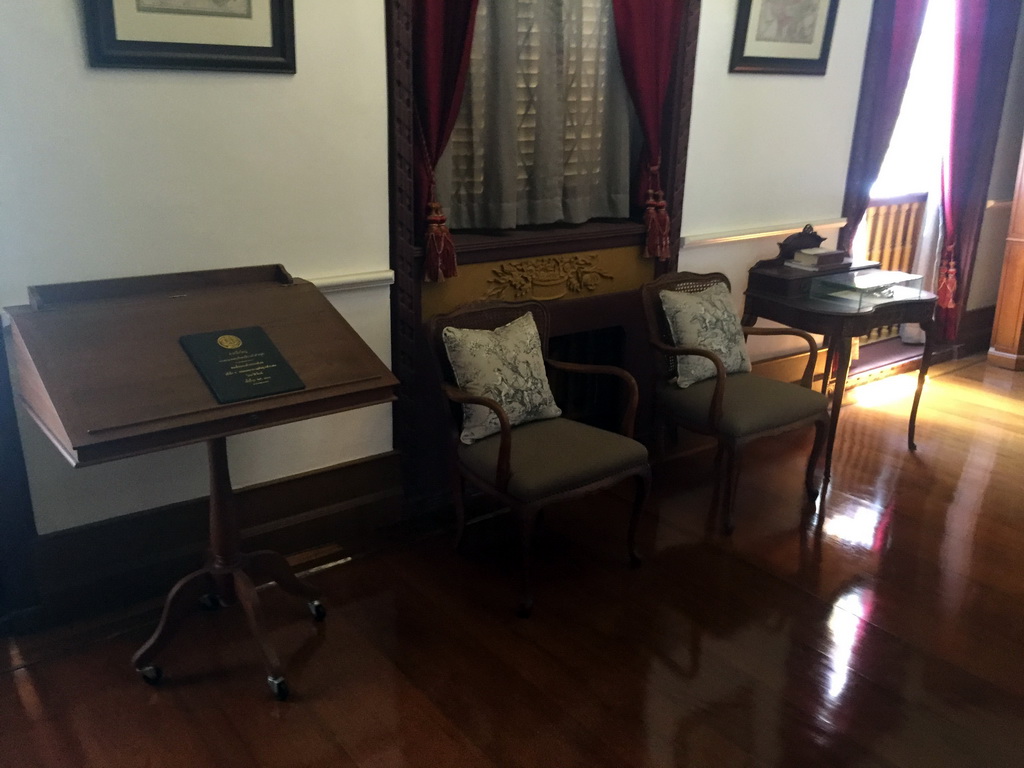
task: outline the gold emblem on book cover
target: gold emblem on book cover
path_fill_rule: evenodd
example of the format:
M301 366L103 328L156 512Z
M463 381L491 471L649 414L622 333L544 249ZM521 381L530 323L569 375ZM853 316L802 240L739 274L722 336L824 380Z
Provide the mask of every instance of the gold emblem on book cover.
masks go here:
M230 334L226 334L217 338L218 345L226 349L236 349L242 345L242 340L237 336Z

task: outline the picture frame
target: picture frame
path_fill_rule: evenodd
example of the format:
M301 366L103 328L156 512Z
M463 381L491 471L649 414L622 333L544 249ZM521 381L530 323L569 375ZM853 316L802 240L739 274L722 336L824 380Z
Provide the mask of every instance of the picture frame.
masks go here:
M96 67L207 70L291 73L296 71L293 0L82 0L89 65Z
M839 0L738 0L737 17L728 72L745 73L823 75L826 71Z

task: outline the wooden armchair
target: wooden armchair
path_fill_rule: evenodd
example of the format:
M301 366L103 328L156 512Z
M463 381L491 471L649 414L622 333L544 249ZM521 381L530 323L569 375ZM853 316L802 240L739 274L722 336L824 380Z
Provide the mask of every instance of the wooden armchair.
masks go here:
M678 345L663 303L662 292L682 292L688 294L726 294L730 289L728 278L720 273L701 274L682 272L664 276L643 286L641 294L651 345L658 357L655 408L657 418L669 424L714 437L718 443L715 464L716 481L712 512L721 512L721 531L728 535L733 529L732 512L738 468L737 449L748 441L815 424L816 434L805 472L805 489L812 502L818 495L815 470L829 427L828 402L825 396L810 389L818 349L814 339L807 333L796 329L743 327L735 320L743 335L736 342L742 347L748 335L794 335L807 342L810 354L800 384L776 381L750 373L749 361L728 371L721 354L697 345ZM681 388L677 381L677 360L684 356L694 356L711 361L705 367L709 376ZM675 328L682 336L701 337L702 331ZM717 510L718 500L724 496L721 507ZM728 312L736 318L730 306Z
M492 302L472 304L428 321L427 329L452 413L450 451L451 478L457 521L456 546L461 542L466 521L463 496L466 481L510 508L519 520L522 543L522 594L518 614L528 616L532 610L531 545L539 511L548 504L589 494L614 485L627 478L635 478L635 496L626 536L629 561L633 567L640 562L635 550L636 528L650 490L650 469L646 447L631 438L637 405L637 385L629 373L616 367L558 362L547 358L549 323L545 306L536 302L509 303ZM621 380L625 403L620 434L560 417L556 407L539 418L518 423L512 402L524 391L547 390L546 368L555 368L572 374L611 375ZM528 323L524 315L531 316L536 326L536 376L525 383L519 376L526 370L522 361L474 345L481 339L488 340L512 327ZM475 363L488 360L481 368L487 376L498 370L497 382L486 383L466 373L462 361L453 367L452 358ZM481 413L488 418L495 433L474 439L465 437L470 421L479 426ZM474 405L484 410L471 411Z

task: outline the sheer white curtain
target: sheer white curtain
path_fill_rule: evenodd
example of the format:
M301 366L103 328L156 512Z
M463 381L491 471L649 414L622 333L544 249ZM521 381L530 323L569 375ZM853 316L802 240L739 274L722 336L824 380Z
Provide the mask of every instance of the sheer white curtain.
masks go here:
M480 0L465 94L456 127L436 170L437 192L452 228L512 228L523 225L563 222L578 223L596 217L628 217L631 164L630 132L632 109L619 62L610 0Z

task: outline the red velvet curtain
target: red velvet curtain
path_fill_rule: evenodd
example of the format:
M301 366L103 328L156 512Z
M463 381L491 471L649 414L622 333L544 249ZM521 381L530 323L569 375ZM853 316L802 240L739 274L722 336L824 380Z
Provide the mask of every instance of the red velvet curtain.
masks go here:
M870 197L870 189L879 173L899 114L921 32L928 0L875 0L867 45L842 213L848 222L839 237L840 247L847 249L851 246L858 226L866 211Z
M637 192L639 200L646 206L645 221L648 229L647 254L660 260L669 259L669 219L661 183L662 133L666 100L688 0L613 0L613 5L619 53L625 80L638 116L645 142L641 157Z
M944 249L939 273L937 318L943 339L950 342L956 337L974 261L985 207L1021 4L1018 0L956 0L951 140L948 155L943 166L942 199L944 222Z
M415 138L415 210L425 216L424 255L424 279L432 281L454 276L456 272L455 252L441 207L434 199L434 168L448 141L460 108L471 46L474 22L478 0L416 0L414 4L413 35L413 67Z

